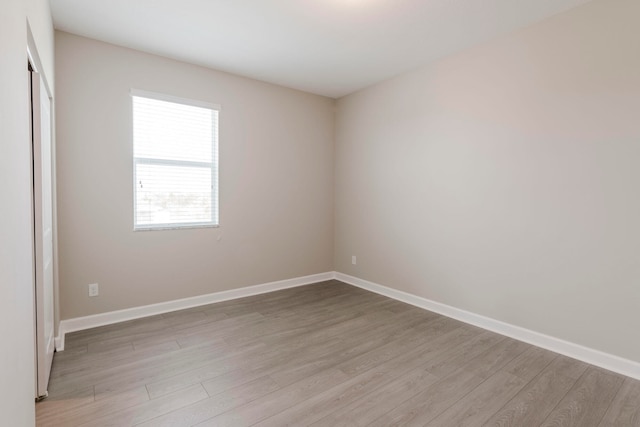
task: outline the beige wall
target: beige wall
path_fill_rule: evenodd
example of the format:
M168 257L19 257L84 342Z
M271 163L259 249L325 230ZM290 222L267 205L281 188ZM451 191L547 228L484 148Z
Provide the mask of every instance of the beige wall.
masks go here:
M31 426L35 424L34 409L34 349L33 274L30 167L31 145L29 133L29 88L27 67L28 21L41 60L45 76L49 82L53 83L53 36L48 1L44 0L19 1L15 0L2 1L0 20L0 197L2 201L0 209L0 312L0 336L2 340L0 355L0 424L10 426Z
M336 195L335 266L337 270L453 306L640 362L640 344L632 337L640 322L640 34L638 28L640 4L637 0L598 0L539 24L338 100L336 130ZM351 265L351 255L357 255L358 265Z
M58 219L60 259L61 318L65 319L177 299L333 270L333 100L219 72L56 31L58 181ZM133 232L131 110L129 92L131 88L158 92L220 104L220 228ZM100 283L100 297L87 297L87 283Z

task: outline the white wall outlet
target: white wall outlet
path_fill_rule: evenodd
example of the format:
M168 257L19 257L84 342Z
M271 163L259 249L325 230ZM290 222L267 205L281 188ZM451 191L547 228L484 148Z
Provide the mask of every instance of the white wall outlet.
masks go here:
M355 255L353 255L352 258L352 264L355 265L357 264L357 260Z
M99 287L98 283L88 284L88 293L89 297L94 297L99 295Z

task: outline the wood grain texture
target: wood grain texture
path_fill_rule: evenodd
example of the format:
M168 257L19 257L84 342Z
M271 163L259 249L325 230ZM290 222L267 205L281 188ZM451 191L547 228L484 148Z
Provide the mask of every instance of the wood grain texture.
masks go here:
M333 280L317 284L194 308L74 333L67 336L67 351L55 355L48 398L36 405L37 426L247 426L454 426L557 426L606 427L640 426L640 382L450 319Z
M225 391L214 395L207 399L155 418L139 425L150 427L161 427L165 426L170 427L191 426L197 424L234 409L279 389L279 387L269 376L265 376Z
M484 426L503 427L529 425L533 426L540 425L573 385L575 380L563 374L563 370L559 368L559 364L551 364L539 375L532 380L488 421Z
M627 378L623 384L600 424L600 427L640 427L640 382Z
M395 406L415 395L437 381L437 377L433 375L424 367L419 367L399 376L396 380L387 383L384 387L380 387L349 405L331 413L326 417L312 424L314 426L366 426L387 412L389 407Z
M505 372L499 372L490 377L426 425L430 427L443 426L476 426L481 425L499 409L515 394L527 383L520 378Z
M598 426L624 381L624 377L595 367L589 367L555 408L542 425L546 427L563 426Z

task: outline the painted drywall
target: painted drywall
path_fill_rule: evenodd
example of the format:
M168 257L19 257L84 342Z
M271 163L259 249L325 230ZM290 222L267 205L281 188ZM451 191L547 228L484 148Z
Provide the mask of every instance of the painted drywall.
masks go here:
M31 145L29 131L29 87L27 67L28 23L38 52L45 76L49 82L53 83L53 35L48 0L21 1L17 0L7 0L2 3L0 18L0 197L2 203L0 210L0 321L0 336L2 340L0 355L0 410L2 425L23 427L35 425L34 406L34 304L32 240L30 167Z
M333 270L333 166L334 100L220 72L56 31L58 207L61 318L66 319L211 293ZM157 92L220 104L220 228L133 232L133 214L131 88ZM89 299L86 288L89 283L100 283L100 296Z
M436 301L636 361L640 361L640 343L632 337L640 322L640 59L639 1L633 0L598 0L535 25L338 100L336 115L335 270ZM357 255L357 265L351 265L351 255Z

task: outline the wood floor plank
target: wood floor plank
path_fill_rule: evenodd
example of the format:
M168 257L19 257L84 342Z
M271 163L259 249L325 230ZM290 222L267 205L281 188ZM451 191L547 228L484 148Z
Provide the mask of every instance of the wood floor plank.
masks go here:
M325 417L329 414L346 406L379 387L396 379L399 369L407 367L411 370L412 366L403 358L399 366L395 359L355 376L344 382L285 410L256 424L261 427L302 426L309 425Z
M108 394L140 385L144 385L166 377L176 375L190 369L193 364L197 366L204 363L210 363L210 360L229 360L246 352L253 353L259 353L263 348L262 343L251 343L245 348L238 350L228 350L228 354L219 351L205 352L201 352L172 360L168 361L164 358L155 359L147 364L143 367L137 366L133 369L127 369L126 372L114 374L95 383L95 390L96 400L100 399L102 395Z
M564 426L573 426L577 427L590 426L598 426L624 381L624 377L595 367L589 367L547 418L542 425L543 427Z
M342 367L339 363L363 356L372 360L377 358L371 354L388 347L392 347L411 336L415 336L415 331L410 327L423 322L422 318L416 317L415 312L394 316L393 322L387 322L382 318L378 318L361 328L352 328L346 340L340 340L335 350L329 352L323 351L313 351L310 358L297 357L287 361L282 367L278 367L268 372L280 385L284 386L332 366Z
M520 378L502 371L490 377L477 387L431 421L425 425L431 427L454 426L465 427L463 426L475 427L481 425L498 410L520 390L522 389L526 382Z
M197 426L234 427L250 426L258 422L311 397L335 386L346 380L348 376L339 370L331 369L280 389L239 407L232 411L228 411L201 423Z
M55 362L52 372L52 378L63 376L73 373L76 378L78 374L93 374L102 370L147 359L148 357L158 355L157 350L141 354L142 349L135 351L115 351L106 347L105 351L76 356L70 359L64 358L54 358ZM201 346L219 346L226 343L223 338L225 330L249 323L264 321L264 317L256 313L250 316L245 316L241 318L227 319L188 331L181 331L175 334L171 330L164 332L163 339L159 340L157 331L150 332L148 336L135 334L136 338L142 343L169 341L182 338L187 334L195 334L203 330L208 331L214 327L216 339L203 339L198 336L193 345L194 347ZM95 338L98 342L102 339L100 334Z
M533 347L528 344L508 338L505 338L476 357L471 359L458 367L467 370L475 375L484 379L489 377L521 355L526 351Z
M431 347L424 346L415 348L396 357L385 360L363 372L353 371L352 378L337 386L313 397L257 424L261 426L282 426L287 425L296 426L309 425L348 405L383 386L396 380L401 376L419 367L424 367L429 358L439 354Z
M578 378L582 377L585 372L589 367L589 365L585 363L562 355L558 355L550 364L549 366L553 367L559 371L561 371L563 375L577 380Z
M94 402L94 390L93 386L89 386L83 389L77 390L65 395L51 396L46 399L39 402L38 403L36 416L38 424L42 424L44 420L48 420L49 419L57 414L67 413L73 410L90 404Z
M128 426L257 425L261 427L323 425L420 426L487 425L529 427L570 425L611 427L639 426L640 383L583 363L335 280L202 306L67 334L65 352L55 353L48 398L36 404L37 426Z
M422 366L402 375L397 379L378 388L347 406L335 411L310 425L318 427L366 426L387 412L394 406L398 405L436 382L438 378Z
M466 369L460 369L443 378L424 390L416 394L410 398L390 409L371 423L370 426L382 427L395 426L422 426L443 412L483 382L485 380Z
M487 351L506 339L502 336L488 331L479 332L475 331L475 336L449 349L450 351L443 353L429 361L427 368L430 372L439 377L442 377L464 366L479 355Z
M149 351L164 352L176 350L180 350L180 347L176 340L170 339L159 341L154 341L150 342L146 341L135 343L137 342L133 342L134 352Z
M504 371L519 377L527 381L529 381L535 377L547 366L559 356L555 353L549 351L538 347L531 347L513 360L505 366Z
M577 381L563 374L563 370L556 364L551 364L540 374L531 381L488 421L484 426L501 427L536 426L541 424L558 403Z
M358 330L363 330L387 323L392 321L394 314L385 310L376 310L375 312L363 313L350 313L347 315L330 315L324 314L325 320L323 321L321 316L314 324L307 327L305 332L295 337L303 340L308 343L316 342L332 338L347 333L352 333ZM270 337L260 337L261 341L268 345L289 344L294 337L288 336L272 336ZM294 318L289 321L296 321Z
M133 320L99 327L89 330L70 333L66 336L65 349L69 346L69 348L85 345L89 342L94 342L103 341L120 338L126 338L131 339L137 336L144 336L152 333L166 331L170 326L170 322L159 315L146 318Z
M181 348L194 347L220 342L226 337L231 336L239 329L247 327L251 325L257 325L265 321L265 317L256 312L221 320L209 324L201 325L176 332L175 338Z
M207 346L197 349L200 351L184 350L158 353L154 352L146 357L137 358L132 362L115 363L100 367L96 365L96 369L83 371L79 373L71 373L57 378L49 383L49 391L55 393L66 393L76 388L83 388L88 385L99 385L103 383L117 382L124 378L128 380L131 376L142 377L156 373L161 374L166 366L178 369L188 363L205 360L216 356L221 357L225 349L215 346Z
M219 384L221 379L242 379L246 381L250 381L272 372L286 361L287 367L291 367L297 358L301 358L308 352L322 357L323 351L330 352L344 347L338 339L331 339L312 344L302 343L296 340L290 341L285 349L273 348L263 351L254 351L243 354L232 354L227 357L210 361L199 366L195 365L191 369L172 376L159 378L146 384L152 398L199 382L203 382L206 388L214 394L218 392L213 384ZM225 387L240 385L226 380ZM233 371L241 371L242 375L237 375ZM252 369L245 369L248 365ZM211 383L212 379L218 382Z
M335 339L328 343L295 352L291 354L283 353L282 362L278 362L277 358L268 357L263 361L258 361L253 364L242 364L248 367L235 370L203 382L203 385L210 395L216 394L266 375L270 376L279 370L290 369L301 364L305 364L317 357L323 357L324 354L329 354L344 350L345 345L341 340Z
M414 348L406 345L409 338L416 338L414 331L410 329L399 331L390 335L385 335L381 330L373 330L371 335L364 334L346 342L342 340L343 346L337 350L322 357L314 355L312 359L296 364L292 364L271 374L282 386L298 380L303 377L333 366L337 367L350 376L367 370L383 362L391 359L403 353L402 349L408 351Z
M613 401L603 419L599 425L601 427L640 427L640 380L635 380L630 378L626 378L622 386Z
M209 396L200 384L190 387L156 399L146 401L137 405L121 410L116 410L109 414L102 417L92 419L90 422L83 424L83 427L123 427L134 426L146 421L182 408L199 401L206 400Z
M278 384L268 376L264 376L255 380L243 384L239 386L211 396L207 399L188 406L181 409L153 419L140 425L149 427L185 427L195 425L247 403L257 399L279 389Z
M508 370L519 372L530 362L531 358L521 356L529 350L526 350L518 355L521 349L528 345L521 343L515 344L506 339L479 355L464 366L443 378L422 392L394 408L375 421L370 425L379 427L392 426L423 426L452 406L486 380L501 370L508 371L504 366L508 366ZM537 374L545 367L539 363L537 367L538 371L529 371L532 373Z
M424 331L420 334L408 333L401 337L400 341L389 342L370 351L359 356L353 358L341 364L339 368L346 373L352 375L365 371L380 363L393 358L417 346L428 346L436 351L440 348L438 343L445 342L452 342L454 346L467 340L475 334L470 329L453 324L451 329L444 333L440 325L433 329L435 336L430 336Z
M212 311L211 312L199 311L197 316L192 316L188 318L183 318L173 313L164 316L168 323L172 332L177 332L191 328L204 326L222 320L233 318L233 317L224 312Z
M322 342L292 350L288 348L275 350L273 355L265 355L262 360L252 364L252 370L242 370L239 376L235 371L202 383L210 393L222 392L225 388L238 386L243 381L251 380L265 374L271 375L281 386L285 386L326 369L341 362L373 350L382 345L411 334L410 330L399 331L387 325L378 329L375 328L366 333L357 335L347 342L339 338L335 338L327 342Z
M151 380L146 380L147 388L152 399L165 395L189 386L207 381L232 371L239 370L241 365L231 358L227 358L220 360L218 359L206 364L193 366L195 369L189 370L167 377L161 377Z
M116 412L148 401L149 399L145 386L110 395L99 401L93 401L81 406L75 407L69 407L68 409L59 411L46 417L42 417L39 421L39 425L44 426L51 426L70 427L79 426L92 421L97 418L107 417Z

